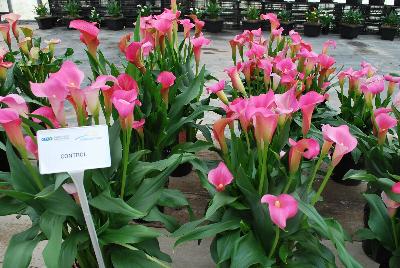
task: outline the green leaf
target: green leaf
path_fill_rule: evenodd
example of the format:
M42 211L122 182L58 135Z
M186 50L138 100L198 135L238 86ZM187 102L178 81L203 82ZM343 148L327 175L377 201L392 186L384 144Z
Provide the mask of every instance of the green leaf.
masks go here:
M146 214L130 206L126 203L120 198L115 198L111 197L109 193L105 191L89 201L90 205L102 211L106 211L106 212L125 215L130 217L133 219L137 219L142 217Z
M4 257L3 268L28 267L31 261L32 255L33 250L42 239L38 234L39 230L39 226L35 225L29 229L21 233L14 235L11 239L9 243Z
M189 204L186 198L183 193L176 189L162 189L161 194L157 204L161 206L175 208L189 206Z
M225 231L238 229L240 226L240 222L236 220L227 220L229 221L220 222L202 226L196 228L190 232L185 234L178 239L175 243L175 247L180 244L187 241L202 239L214 236Z
M53 268L58 268L58 262L60 254L62 238L62 234L63 224L65 220L65 216L61 216L53 214L48 211L41 214L40 221L40 227L43 232L46 236L48 240L48 242L43 252L43 256L46 267Z
M0 216L4 216L14 214L19 214L22 210L26 208L26 205L23 203L15 199L10 197L5 196L0 198Z
M370 214L368 222L369 227L374 234L375 234L377 239L386 247L392 251L395 249L395 242L393 236L393 231L391 221L387 213L387 210L381 198L374 194L364 194L365 199L366 198L370 208Z
M233 231L235 232L230 232L218 238L217 243L218 263L219 264L231 258L234 252L235 245L238 240L239 240L240 236L240 231Z
M143 218L143 220L151 222L160 222L164 224L165 229L170 232L174 232L175 231L179 228L179 224L176 218L172 216L162 213L160 211L157 206L154 206L149 212L147 216Z
M111 260L114 268L132 268L134 264L134 268L154 268L165 267L165 265L161 265L147 258L144 252L140 250L134 250L136 251L131 250L118 248L118 249L112 251L111 256Z
M377 180L377 177L369 173L365 170L354 170L352 169L348 171L343 178L345 180L350 179L364 181L368 182Z
M150 228L143 225L128 225L118 229L108 229L103 232L98 238L105 244L133 244L141 242L150 239L160 237L161 233L155 230Z
M358 239L363 240L367 240L376 239L376 236L370 229L364 228L356 231L355 235L357 238Z
M103 172L107 178L111 177L112 174L116 171L120 164L122 157L122 146L120 138L120 132L121 128L118 120L116 120L113 125L109 128L110 152L111 158L111 166L108 168L103 169Z
M212 200L212 204L211 205L207 210L205 217L206 219L210 219L215 213L217 210L236 201L238 197L234 197L230 196L223 192L217 192L214 196Z
M78 249L79 245L84 243L88 241L89 239L88 233L85 231L78 231L80 232L73 233L66 237L66 238L62 243L61 248L61 252L59 260L59 266L57 267L64 268L71 268L73 264L75 261L78 251Z

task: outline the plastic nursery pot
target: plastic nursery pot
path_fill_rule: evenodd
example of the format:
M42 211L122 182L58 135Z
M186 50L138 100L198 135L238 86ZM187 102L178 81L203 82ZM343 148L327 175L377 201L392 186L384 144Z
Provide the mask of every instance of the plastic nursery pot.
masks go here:
M333 3L333 0L321 0L320 3Z
M385 26L381 26L380 31L382 41L383 40L388 40L393 41L397 32L397 28L395 27Z
M357 5L361 4L362 1L360 0L346 0L346 4L349 5Z
M321 34L325 35L329 34L329 26L322 26L321 29Z
M361 30L361 25L342 24L341 24L340 29L340 33L342 38L347 39L352 39L356 38L359 34Z
M290 21L288 22L281 22L281 27L283 28L283 32L282 34L287 36L288 34L289 36L289 32L295 28L295 23L294 21Z
M35 17L35 19L37 22L39 29L43 30L47 29L50 29L54 27L55 23L55 18L51 16L47 16L43 17Z
M187 175L192 171L193 167L191 163L187 162L181 164L179 164L175 170L170 174L170 176L175 177L183 177ZM170 148L166 148L163 152L164 157L168 157L171 153L171 149Z
M390 252L383 247L378 240L374 239L370 240L363 240L362 243L362 248L364 252L369 258L378 263L380 268L389 268L389 261L392 256L391 252ZM364 209L364 214L363 218L364 222L364 227L368 229L368 222L370 210L368 204L365 204Z
M6 153L4 150L0 150L0 171L10 172L8 171L10 171L10 167L8 161Z
M304 35L310 37L316 37L320 35L321 31L321 24L319 23L315 23L307 22L303 24L304 28Z
M207 32L216 33L222 32L223 28L224 20L220 18L216 18L218 19L204 19L205 23L205 28Z
M269 21L270 20L264 20L266 21L262 21L261 24L261 29L264 31L270 31L271 29L271 25Z
M125 18L123 17L106 17L105 19L107 27L110 30L118 31L124 29L125 25Z
M369 5L384 5L384 0L369 0Z
M351 179L343 180L344 175L351 169L356 169L354 170L361 169L362 167L361 163L361 159L360 158L358 163L355 163L351 154L345 154L339 163L335 168L331 177L334 181L341 184L346 185L353 186L358 185L362 182L359 180L353 180Z
M400 6L400 0L394 0L394 6Z
M260 20L243 20L242 23L242 29L245 30L256 30L260 28L262 24Z

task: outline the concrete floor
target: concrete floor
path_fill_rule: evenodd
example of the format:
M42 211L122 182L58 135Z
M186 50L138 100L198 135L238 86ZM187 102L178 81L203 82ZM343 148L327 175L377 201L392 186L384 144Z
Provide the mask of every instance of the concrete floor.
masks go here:
M378 36L364 35L354 40L341 40L338 35L329 35L316 38L305 38L306 41L311 43L316 51L321 51L323 42L329 39L337 40L337 50L331 50L330 54L336 58L338 67L341 66L357 68L362 60L368 61L378 68L380 73L400 72L400 54L399 38L393 42L380 40ZM330 181L324 194L325 202L318 207L319 211L325 216L335 217L349 233L354 233L357 228L362 227L362 210L365 202L360 194L365 189L365 185L355 186L343 186ZM214 266L209 254L209 248L210 240L206 240L199 246L195 243L188 243L172 251L171 247L172 243L171 238L161 238L161 244L163 249L172 255L174 262L172 267L187 267L202 268ZM208 70L220 79L227 78L223 70L231 65L229 40L239 32L227 31L217 35L206 34L212 41L211 46L203 49L202 63L206 65ZM90 73L85 54L83 50L84 46L79 42L79 33L63 28L58 28L50 30L37 32L45 41L54 38L60 38L63 42L57 47L57 52L61 53L68 47L74 48L75 53L72 59L82 61L81 67L88 75ZM181 189L187 196L200 215L203 207L207 204L206 193L201 192L196 176L190 175L183 180L172 179L170 186ZM0 267L8 241L13 234L20 232L29 226L29 220L25 218L17 220L14 215L0 218ZM120 65L121 57L118 48L119 38L131 30L114 32L106 30L101 30L100 39L100 48L109 60ZM355 242L348 247L354 256L366 267L378 267L363 254L360 243ZM44 267L41 255L43 243L37 247L31 263L33 267ZM206 123L210 123L217 117L213 114L207 114ZM174 214L184 217L177 210ZM337 105L333 99L333 106ZM0 40L0 46L4 45Z

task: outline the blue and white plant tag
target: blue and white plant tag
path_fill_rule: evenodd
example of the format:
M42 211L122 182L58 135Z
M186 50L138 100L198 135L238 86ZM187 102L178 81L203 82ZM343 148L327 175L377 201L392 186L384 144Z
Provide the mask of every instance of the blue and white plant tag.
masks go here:
M93 126L55 129L37 131L37 135L39 162L39 169L41 174L47 174L65 172L69 173L76 187L81 207L94 250L99 268L105 268L104 262L99 244L97 235L90 210L83 182L84 178L84 171L88 169L105 168L111 166L110 148L109 143L108 127L103 125Z

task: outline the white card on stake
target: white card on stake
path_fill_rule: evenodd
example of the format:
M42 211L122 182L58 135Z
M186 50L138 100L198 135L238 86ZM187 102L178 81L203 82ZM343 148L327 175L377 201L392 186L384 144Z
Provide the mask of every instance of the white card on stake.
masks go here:
M110 149L109 142L108 127L104 125L68 128L41 130L37 132L38 151L39 159L39 168L41 174L47 174L63 172L69 172L108 167L111 166Z

